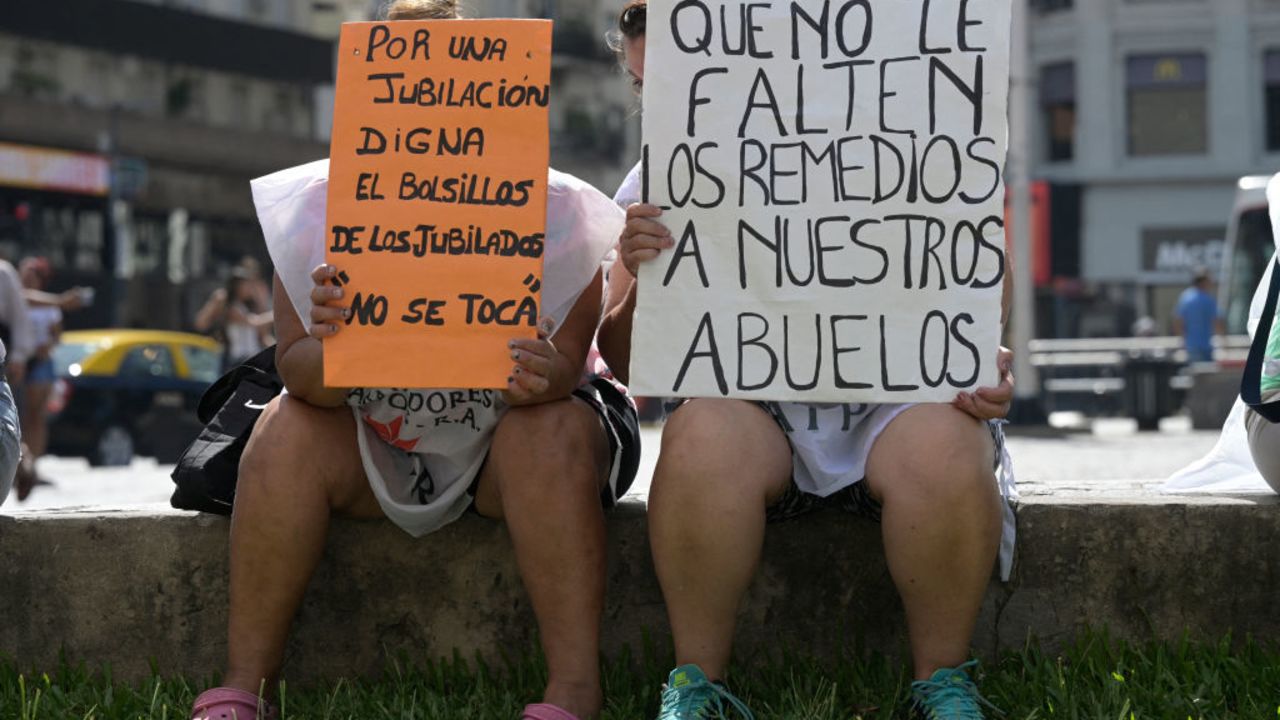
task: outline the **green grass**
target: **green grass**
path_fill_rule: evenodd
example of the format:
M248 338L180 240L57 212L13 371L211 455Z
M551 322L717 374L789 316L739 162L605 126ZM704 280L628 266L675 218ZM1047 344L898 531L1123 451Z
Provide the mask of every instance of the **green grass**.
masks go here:
M1248 641L1207 644L1192 642L1131 644L1111 641L1104 633L1087 633L1063 653L1051 656L1032 643L1021 651L1005 654L984 668L980 682L987 697L1011 719L1064 720L1231 720L1280 720L1280 648ZM281 703L284 720L344 720L513 719L523 704L537 697L545 674L535 652L495 667L459 660L414 664L397 662L379 680L345 681L310 687L281 686ZM761 720L882 720L905 717L901 709L910 684L906 667L878 656L855 657L825 667L812 661L779 656L733 673L732 688L747 700ZM12 663L0 663L0 718L6 720L172 720L185 718L194 695L210 681L158 676L138 686L112 681L109 669L94 672L68 663L50 674L19 672ZM670 661L648 650L640 659L623 658L606 665L607 719L649 720L655 716L659 686Z

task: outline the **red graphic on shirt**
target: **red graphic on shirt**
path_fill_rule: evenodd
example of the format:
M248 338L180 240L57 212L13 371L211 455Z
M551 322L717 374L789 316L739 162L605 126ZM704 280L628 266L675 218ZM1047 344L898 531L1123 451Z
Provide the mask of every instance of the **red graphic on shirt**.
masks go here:
M407 452L413 450L418 443L419 438L403 439L399 436L404 423L403 415L396 417L389 423L382 423L375 420L370 415L365 415L364 420L375 432L381 440L392 446Z

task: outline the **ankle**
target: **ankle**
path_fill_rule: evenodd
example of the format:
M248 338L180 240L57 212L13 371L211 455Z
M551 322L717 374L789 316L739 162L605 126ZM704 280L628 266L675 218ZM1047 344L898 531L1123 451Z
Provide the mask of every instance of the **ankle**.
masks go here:
M603 694L599 682L575 682L552 680L548 684L543 697L543 702L555 705L573 714L582 720L586 720L597 717L603 705Z
M257 695L270 701L274 696L274 681L257 672L249 672L232 669L225 674L221 686L241 690Z

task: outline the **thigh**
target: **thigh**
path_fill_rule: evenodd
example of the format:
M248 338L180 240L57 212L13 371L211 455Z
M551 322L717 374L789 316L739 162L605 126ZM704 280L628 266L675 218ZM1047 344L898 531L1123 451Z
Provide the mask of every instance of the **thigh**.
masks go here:
M502 488L505 483L518 482L545 486L548 492L561 492L565 483L577 481L580 475L589 474L597 492L608 482L610 462L608 438L603 420L597 410L580 398L571 396L561 400L509 409L499 421L486 461L476 482L474 509L484 517L502 518Z
M988 484L995 488L995 445L987 424L950 405L929 403L912 406L895 417L885 428L873 444L868 458L865 482L870 496L879 503L899 489L918 490L941 489L957 483Z
M370 487L364 470L356 434L358 430L352 411L348 407L320 408L283 394L269 403L255 425L241 462L240 480L294 486L301 492L320 490L326 493L331 507L340 514L363 518L381 517L383 513Z
M699 398L685 402L670 415L664 427L657 475L688 478L688 482L727 483L741 489L761 493L767 504L774 504L786 491L792 479L792 452L786 435L773 417L756 403L738 400Z
M1256 467L1264 479L1276 492L1280 494L1280 423L1273 423L1250 409L1246 414L1246 424L1249 446Z

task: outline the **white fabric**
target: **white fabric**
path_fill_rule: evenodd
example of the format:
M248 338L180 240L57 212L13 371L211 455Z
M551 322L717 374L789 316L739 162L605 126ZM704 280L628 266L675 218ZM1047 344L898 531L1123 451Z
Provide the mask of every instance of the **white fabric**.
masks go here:
M228 347L227 353L232 362L238 362L252 357L264 349L260 331L247 321L233 321L229 320L226 324L224 330ZM242 315L248 316L250 312L247 306L237 302L236 307Z
M8 361L16 365L25 363L35 351L36 347L20 276L12 264L4 260L0 260L0 324L8 325L10 334L7 350L8 354ZM4 348L0 346L0 362L5 361Z
M29 306L28 312L35 347L46 345L53 341L53 328L62 321L62 310L55 306Z
M1162 492L1175 493L1237 494L1268 494L1274 492L1258 471L1250 452L1244 420L1247 407L1239 397L1224 424L1223 430L1217 443L1206 456L1173 474L1160 488ZM1280 256L1280 211L1280 173L1268 182L1267 193L1271 223L1277 246L1277 252L1255 291L1251 304L1248 325L1250 333L1268 332L1269 328L1259 328L1260 319L1275 262Z
M356 418L363 465L375 496L389 519L414 536L431 532L458 518L471 503L467 492L483 465L495 427L506 409L499 392L488 390L357 389L347 398ZM601 261L619 236L624 217L610 199L582 180L551 169L548 175L548 205L542 291L542 317L552 317L558 326L599 270ZM252 191L270 255L290 301L305 325L309 324L311 272L325 261L328 160L324 160L282 171L252 181Z

